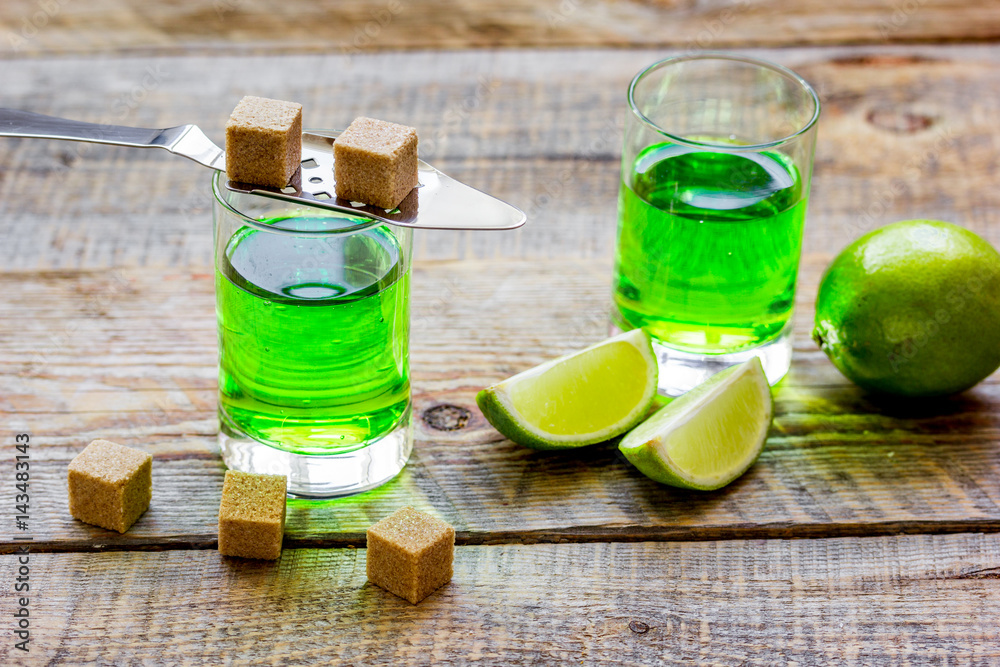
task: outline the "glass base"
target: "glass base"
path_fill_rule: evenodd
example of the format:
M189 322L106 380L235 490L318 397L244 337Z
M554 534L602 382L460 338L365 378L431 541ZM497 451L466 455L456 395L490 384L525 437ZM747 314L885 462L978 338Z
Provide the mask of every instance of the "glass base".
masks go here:
M728 354L710 355L685 352L671 348L653 339L653 349L658 361L659 377L658 389L660 394L668 396L679 396L705 381L710 377L726 368L746 361L755 356L760 358L767 379L772 386L784 377L790 367L792 355L791 326L786 326L777 338L761 346ZM622 331L617 327L612 325L612 332L617 333Z
M355 494L377 487L395 477L404 467L412 450L413 432L411 411L409 409L395 428L383 437L362 448L341 454L309 455L291 453L257 441L242 433L220 411L219 443L224 463L231 469L245 472L285 475L288 479L287 491L290 496L310 498L328 498Z

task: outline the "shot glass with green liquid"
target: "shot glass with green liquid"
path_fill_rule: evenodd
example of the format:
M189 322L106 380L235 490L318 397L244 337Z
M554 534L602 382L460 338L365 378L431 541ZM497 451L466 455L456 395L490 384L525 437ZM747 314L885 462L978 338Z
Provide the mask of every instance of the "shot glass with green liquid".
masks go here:
M289 494L306 497L332 497L368 490L392 478L403 468L412 448L409 360L411 229L385 225L315 208L297 208L276 200L227 191L220 172L213 179L216 294L219 342L219 393L220 447L226 466L237 470L287 476Z
M784 67L746 57L704 53L665 59L638 73L629 86L619 201L612 320L619 329L642 327L652 336L660 367L660 392L669 395L681 394L726 367L758 355L772 385L785 375L791 363L791 322L820 105L816 93L804 79Z

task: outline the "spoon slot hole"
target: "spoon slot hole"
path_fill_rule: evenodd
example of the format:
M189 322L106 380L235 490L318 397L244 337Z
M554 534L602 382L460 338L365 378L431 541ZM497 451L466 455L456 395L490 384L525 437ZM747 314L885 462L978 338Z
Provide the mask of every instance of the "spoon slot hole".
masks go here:
M315 159L311 158L307 158L301 162L303 168L310 169L318 167L318 163Z

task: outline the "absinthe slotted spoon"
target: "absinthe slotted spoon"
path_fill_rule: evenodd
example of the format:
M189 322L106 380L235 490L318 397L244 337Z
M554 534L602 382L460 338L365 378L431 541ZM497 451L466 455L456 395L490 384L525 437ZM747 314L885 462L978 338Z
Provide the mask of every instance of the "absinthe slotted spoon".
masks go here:
M418 161L418 184L395 210L388 210L335 197L332 145L340 132L303 133L302 137L302 165L288 186L284 189L227 181L226 188L234 192L259 195L303 205L337 211L362 218L380 220L394 225L418 228L460 230L506 230L518 228L527 220L525 214L517 208L448 176L423 161ZM194 124L162 129L151 129L89 123L53 117L15 109L0 108L0 136L65 140L143 148L160 148L225 173L225 153Z

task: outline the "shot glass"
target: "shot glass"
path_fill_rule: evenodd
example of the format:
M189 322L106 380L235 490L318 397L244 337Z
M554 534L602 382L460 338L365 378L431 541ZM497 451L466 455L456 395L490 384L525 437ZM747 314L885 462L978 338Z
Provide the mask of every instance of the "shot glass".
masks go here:
M296 207L264 197L234 193L224 188L224 173L213 176L216 297L219 341L219 444L226 466L241 471L287 475L289 494L305 497L330 497L360 492L387 482L404 467L412 447L411 402L409 375L409 290L413 231L314 208Z
M807 81L784 67L751 58L725 54L705 53L663 59L638 73L629 86L620 186L613 292L613 324L620 329L644 328L652 336L660 368L660 393L680 395L722 369L758 355L771 385L785 376L791 364L791 323L801 243L809 193L820 101Z

